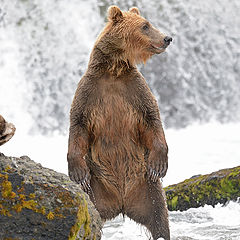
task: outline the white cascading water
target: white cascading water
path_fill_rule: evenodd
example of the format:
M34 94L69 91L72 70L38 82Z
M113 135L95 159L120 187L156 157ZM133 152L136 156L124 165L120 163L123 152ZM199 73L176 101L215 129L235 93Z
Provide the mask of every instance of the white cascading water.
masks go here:
M139 66L159 101L163 121L166 127L166 135L169 146L169 170L163 182L165 186L181 181L194 175L208 173L220 169L239 165L240 153L239 147L240 117L240 54L239 50L240 40L239 32L240 20L240 1L214 0L193 1L165 0L142 0L138 1L126 0L120 1L88 0L55 0L51 1L31 0L0 0L0 114L17 126L16 134L10 142L1 147L0 151L9 156L27 155L44 166L67 174L67 163L66 159L70 105L79 79L86 69L89 54L97 35L104 25L108 5L115 4L126 10L134 5L138 6L143 15L160 29L173 37L174 41L165 53L152 59L144 66ZM171 235L173 240L240 240L240 204L231 202L225 208L219 205L214 208L207 206L182 212L170 212ZM106 223L103 232L103 240L138 239L148 239L144 228L139 228L132 220L119 218ZM179 130L173 129L193 125ZM222 125L217 122L229 123Z

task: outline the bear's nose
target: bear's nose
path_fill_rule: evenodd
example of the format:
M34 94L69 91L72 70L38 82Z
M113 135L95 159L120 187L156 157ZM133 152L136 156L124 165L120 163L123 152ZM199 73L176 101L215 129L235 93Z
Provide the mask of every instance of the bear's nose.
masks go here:
M172 40L172 38L168 36L167 35L164 39L164 41L166 44L170 44L170 43Z

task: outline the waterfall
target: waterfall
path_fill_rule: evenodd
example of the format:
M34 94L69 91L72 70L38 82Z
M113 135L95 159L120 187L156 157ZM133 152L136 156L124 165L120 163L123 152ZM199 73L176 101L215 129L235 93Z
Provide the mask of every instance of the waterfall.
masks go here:
M115 4L125 10L132 6L138 6L142 15L163 32L173 37L173 41L165 53L154 57L144 66L139 66L158 100L163 121L166 127L177 128L186 126L194 122L207 122L215 119L220 122L239 121L240 117L240 54L239 49L240 41L239 32L240 20L239 16L240 4L238 0L229 1L225 0L209 0L197 1L189 0L184 2L177 0L145 0L135 1L131 0L115 1L94 0L86 1L71 0L67 1L61 0L46 1L34 0L18 0L12 1L0 0L0 113L16 122L21 121L27 121L26 128L32 133L51 133L57 131L65 135L68 131L70 106L78 82L86 69L90 51L97 36L103 27L106 20L106 11L109 5Z

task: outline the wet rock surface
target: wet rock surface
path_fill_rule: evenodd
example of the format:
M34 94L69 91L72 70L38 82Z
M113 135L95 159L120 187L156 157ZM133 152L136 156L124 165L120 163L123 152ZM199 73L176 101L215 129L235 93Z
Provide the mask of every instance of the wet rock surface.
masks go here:
M36 163L26 156L18 158L12 157L7 157L0 153L0 235L0 239L17 239L21 240L44 239L55 239L59 240L64 239L100 239L101 235L102 222L98 213L86 194L80 189L79 185L74 183L65 175L43 167Z
M236 201L240 198L240 165L238 167L220 170L207 175L197 175L190 178L180 183L169 186L165 188L167 200L168 208L170 211L174 211L178 210L182 211L186 210L190 208L196 208L202 206L206 204L214 206L219 203L224 204L231 200Z

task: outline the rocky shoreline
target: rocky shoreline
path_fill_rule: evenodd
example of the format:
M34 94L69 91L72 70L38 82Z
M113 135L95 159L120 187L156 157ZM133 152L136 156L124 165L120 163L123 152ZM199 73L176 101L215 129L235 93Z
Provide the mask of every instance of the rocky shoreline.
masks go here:
M0 239L10 239L29 240L36 239L40 240L51 239L65 240L86 239L101 239L101 234L102 223L98 213L87 195L82 191L78 185L74 183L65 175L43 167L36 163L26 156L18 158L12 157L7 157L1 154L0 159L0 188L1 192L0 197Z

